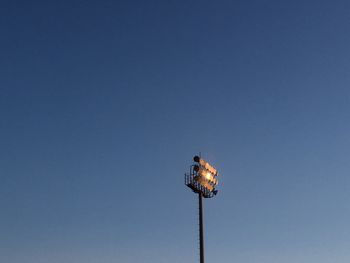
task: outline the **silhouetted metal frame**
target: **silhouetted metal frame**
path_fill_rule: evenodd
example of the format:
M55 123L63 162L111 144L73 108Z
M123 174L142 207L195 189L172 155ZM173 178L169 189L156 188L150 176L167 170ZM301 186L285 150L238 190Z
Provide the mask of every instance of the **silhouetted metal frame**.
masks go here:
M202 193L202 196L205 198L211 198L215 195L214 193L203 186L197 181L195 179L196 176L198 176L198 173L194 170L194 166L196 165L191 165L189 174L185 174L185 184L190 188L196 193Z

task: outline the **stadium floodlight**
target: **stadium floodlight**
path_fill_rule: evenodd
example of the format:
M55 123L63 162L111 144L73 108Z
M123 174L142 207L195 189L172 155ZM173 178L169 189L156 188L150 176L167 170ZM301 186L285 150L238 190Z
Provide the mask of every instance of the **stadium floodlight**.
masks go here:
M210 172L215 175L217 175L217 170L213 167L207 162L203 159L202 159L198 156L194 156L194 161L198 163L203 167Z
M216 186L218 183L217 177L212 174L212 173L205 169L196 165L195 164L194 169L197 173L198 171L198 175L197 177L203 178L208 181L208 182L214 186Z
M185 174L185 184L194 192L198 194L199 206L199 229L200 251L200 263L204 263L204 242L203 219L203 206L202 197L207 198L211 198L215 196L218 191L216 187L218 184L218 171L206 161L199 156L194 156L193 160L195 163L190 166L190 172L187 174Z
M185 184L192 189L195 193L199 193L205 198L210 198L214 196L217 192L216 187L218 183L218 171L206 161L198 156L195 156L193 159L195 163L190 167L190 173L185 175Z

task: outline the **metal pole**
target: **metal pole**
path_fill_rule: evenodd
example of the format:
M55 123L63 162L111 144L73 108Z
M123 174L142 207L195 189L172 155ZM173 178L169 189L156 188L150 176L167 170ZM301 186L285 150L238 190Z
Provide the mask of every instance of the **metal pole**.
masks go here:
M198 194L199 200L199 229L200 247L200 263L204 263L204 238L203 231L203 212L202 197L202 193L200 193Z

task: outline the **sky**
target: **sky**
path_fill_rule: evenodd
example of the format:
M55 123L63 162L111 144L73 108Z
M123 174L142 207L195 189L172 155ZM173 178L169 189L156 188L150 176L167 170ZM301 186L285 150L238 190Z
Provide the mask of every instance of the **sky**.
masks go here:
M40 1L2 0L0 7L0 261L8 263L165 263L199 262L197 198L184 184L184 174L192 163L192 157L199 153L219 170L219 194L213 199L204 199L206 262L277 263L348 263L350 259L350 74L350 1L312 0L280 1L274 0L130 1Z

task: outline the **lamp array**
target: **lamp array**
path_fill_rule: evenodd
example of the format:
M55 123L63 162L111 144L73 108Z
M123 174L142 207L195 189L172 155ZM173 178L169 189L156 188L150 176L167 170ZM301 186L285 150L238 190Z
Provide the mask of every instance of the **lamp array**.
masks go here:
M202 160L199 156L195 156L193 159L196 163L193 168L193 169L196 173L194 177L194 178L198 183L209 191L211 192L215 191L215 187L216 187L218 183L218 178L217 180L218 173L216 169L203 159Z

